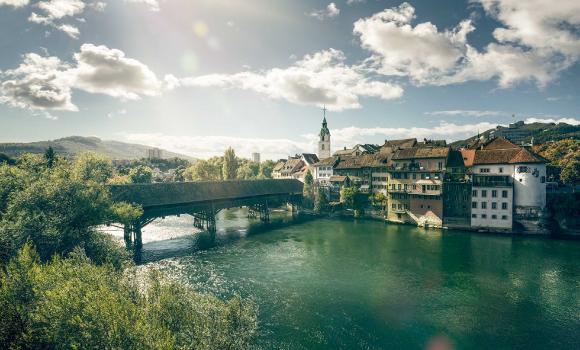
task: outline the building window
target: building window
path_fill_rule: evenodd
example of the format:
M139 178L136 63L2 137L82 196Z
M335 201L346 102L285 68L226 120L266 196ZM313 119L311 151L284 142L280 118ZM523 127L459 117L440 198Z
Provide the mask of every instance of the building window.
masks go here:
M481 218L484 219L488 218L487 217L487 215L485 214L481 214Z
M508 191L506 190L502 190L502 198L507 198L508 196Z
M473 190L472 193L472 197L477 197L477 190Z
M397 189L400 190L401 190L401 184L397 184Z
M503 173L503 167L499 167L499 173Z
M487 209L487 202L481 202L481 209Z
M324 150L325 148L324 149L325 145L323 144L321 144L321 149Z
M472 218L477 218L477 214L472 214Z
M508 208L508 203L504 202L502 204L502 208L503 210L507 210Z
M492 190L492 198L496 198L497 196L497 190Z
M495 215L492 215L492 219L497 219L497 215L493 214Z
M490 171L490 169L488 168L480 168L480 173L489 173Z
M414 179L416 179L416 175L414 172L412 175L413 180Z
M396 205L394 202L392 205L392 209L396 209Z
M483 198L487 197L487 190L482 190L481 193L481 197L485 197Z
M506 215L502 215L501 219L502 217L502 220L507 220L508 218L508 216Z
M497 209L497 203L496 202L492 202L491 204L492 208L492 209L496 210L494 209Z
M546 177L545 176L541 176L541 183L545 183L546 181Z
M438 169L441 170L443 169L443 163L442 162L438 162Z
M475 202L472 202L472 208L475 209L477 208L477 202L473 201Z

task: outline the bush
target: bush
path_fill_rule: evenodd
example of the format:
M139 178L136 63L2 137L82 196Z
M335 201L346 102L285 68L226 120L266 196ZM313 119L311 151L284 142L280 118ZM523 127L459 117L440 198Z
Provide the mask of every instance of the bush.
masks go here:
M31 348L68 349L246 349L255 335L256 317L252 306L238 298L222 301L210 296L202 295L176 282L166 280L157 273L152 273L140 292L138 280L106 265L100 266L93 265L81 249L76 249L66 260L56 257L50 263L42 264L34 249L27 243L0 275L0 307L4 314L0 321L0 343L7 349Z

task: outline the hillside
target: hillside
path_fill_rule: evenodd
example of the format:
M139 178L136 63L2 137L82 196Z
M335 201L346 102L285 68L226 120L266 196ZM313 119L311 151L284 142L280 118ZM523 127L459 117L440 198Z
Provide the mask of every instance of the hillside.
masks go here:
M44 153L46 149L50 146L54 149L56 153L68 157L73 157L84 152L92 152L104 155L112 159L138 159L146 157L147 151L151 147L143 145L126 143L117 141L110 141L102 140L96 137L90 137L72 136L50 141L43 141L27 143L0 143L0 152L12 157L17 157L24 153ZM163 150L163 158L177 157L189 160L194 160L194 158L184 155Z
M563 123L532 123L523 125L522 129L529 130L532 134L534 138L534 143L538 144L547 142L548 141L556 141L566 139L571 139L580 140L580 125L576 126ZM472 141L476 140L477 134L467 139L456 141L450 144L454 148L464 147ZM479 134L488 137L491 132L497 130L497 129L491 129ZM526 140L526 142L531 142L531 137ZM505 127L498 127L498 129L507 129Z

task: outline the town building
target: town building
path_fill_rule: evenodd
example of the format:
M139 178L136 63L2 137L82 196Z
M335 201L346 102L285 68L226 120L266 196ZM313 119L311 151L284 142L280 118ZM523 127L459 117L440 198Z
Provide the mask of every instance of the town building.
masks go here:
M261 161L261 157L260 153L256 152L253 152L251 156L252 156L252 161L256 163L260 163Z
M411 148L401 149L395 152L391 159L392 163L388 170L388 210L387 219L393 222L412 223L422 226L436 226L441 227L443 223L443 205L442 194L443 184L450 148L444 147L415 146Z
M162 159L162 150L158 148L150 148L148 149L147 150L147 159L149 160Z
M517 223L517 230L524 230L531 232L542 230L539 226L541 217L546 205L546 171L545 160L524 147L518 146L503 137L499 137L482 142L476 149L462 150L463 159L470 168L472 189L471 227L477 229L513 231Z
M493 138L502 137L508 140L517 145L521 145L528 141L533 135L532 130L525 128L525 124L524 121L519 121L514 123L510 123L507 128L502 126L498 126L495 130L492 131L490 137Z
M329 157L324 159L323 159L316 163L312 167L313 171L312 173L315 183L316 183L322 186L330 186L330 179L333 175L333 170L338 162L339 157Z
M360 156L366 154L373 154L379 152L381 148L379 145L369 144L358 144L351 148L344 147L342 150L338 150L332 155L340 157L353 157Z

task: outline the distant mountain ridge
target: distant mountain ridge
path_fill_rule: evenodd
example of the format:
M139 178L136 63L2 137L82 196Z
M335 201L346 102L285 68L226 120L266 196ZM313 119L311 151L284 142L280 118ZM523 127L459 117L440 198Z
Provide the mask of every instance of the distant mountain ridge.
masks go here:
M524 129L529 130L534 138L534 144L540 144L549 141L556 141L564 139L573 139L580 140L580 125L572 125L564 123L530 123L525 125L521 128ZM479 137L476 135L464 140L459 140L449 144L454 148L464 147ZM490 129L480 133L480 136L488 137L492 132L501 129L506 129L506 127L497 127L499 128ZM530 142L532 137L529 137L525 142Z
M73 157L84 152L92 152L103 155L115 160L127 159L128 160L138 159L147 157L147 150L153 147L138 144L134 144L117 141L107 140L102 140L96 137L72 136L49 141L42 141L26 143L0 143L0 152L14 158L26 153L44 153L49 146L53 148L57 154L63 155L67 157ZM190 161L195 159L189 156L164 150L162 150L162 157L165 158L179 157Z

